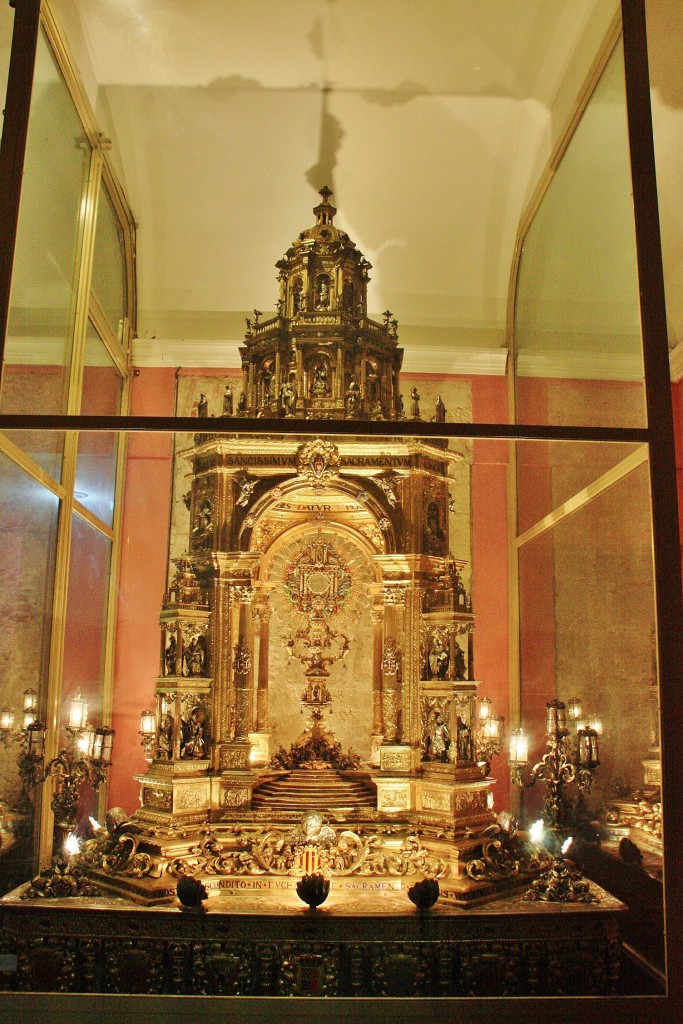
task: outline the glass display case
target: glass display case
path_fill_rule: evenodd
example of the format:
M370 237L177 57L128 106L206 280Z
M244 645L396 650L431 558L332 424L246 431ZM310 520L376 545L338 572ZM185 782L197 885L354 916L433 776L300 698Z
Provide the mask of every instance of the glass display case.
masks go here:
M68 13L51 3L17 9L17 30L36 34L31 108L10 110L3 151L26 130L23 172L14 181L16 242L11 287L0 292L7 324L0 394L0 606L4 611L0 702L0 987L16 1001L44 992L158 996L153 1013L167 1012L166 996L290 997L313 1014L313 995L355 999L363 1019L374 1019L380 999L404 998L406 1011L442 1013L586 1021L647 1006L651 1020L670 1020L680 989L673 897L680 867L675 841L681 598L669 381L647 145L634 131L647 88L641 4L624 3L624 18L588 2L552 90L555 114L534 129L515 111L536 143L505 215L490 178L491 241L501 265L475 287L476 252L455 286L455 221L470 231L461 196L416 184L416 150L396 185L397 203L421 193L414 237L378 243L373 211L344 209L317 168L313 214L304 206L293 243L273 220L259 226L276 263L236 339L237 307L225 312L225 341L200 337L215 312L205 307L199 337L153 357L155 337L136 338L135 225L115 173L126 147L111 156L66 41L79 41ZM386 133L405 105L414 132L415 101L433 116L431 92L404 84L395 96L381 84L362 97L372 113L363 119L346 93L324 115L345 119L349 156L371 130ZM259 248L247 232L224 242L248 276ZM417 222L441 226L454 251L416 246ZM375 298L404 246L393 313ZM458 136L443 132L436 181L445 181ZM501 30L476 18L473 47ZM238 1015L240 1000L225 999L220 1012ZM404 333L400 307L403 294L412 311ZM527 68L521 92L541 87ZM182 310L156 311L178 326ZM414 51L402 29L393 43Z

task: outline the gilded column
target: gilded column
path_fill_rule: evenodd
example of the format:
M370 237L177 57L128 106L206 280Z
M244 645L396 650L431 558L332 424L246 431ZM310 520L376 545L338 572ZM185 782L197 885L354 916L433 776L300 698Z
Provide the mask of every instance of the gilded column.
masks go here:
M404 648L403 653L403 739L412 746L419 747L421 740L419 701L420 657L420 629L422 598L422 589L414 585L405 590L405 603L403 625Z
M233 659L234 701L234 739L238 742L247 742L252 723L253 671L253 634L252 607L253 591L245 586L232 585L231 594L234 604L233 621L236 621L235 638L232 649Z
M268 715L269 649L269 626L271 614L271 607L267 604L262 604L259 610L259 653L256 700L256 732L263 732L267 731Z
M370 614L373 625L373 687L372 691L373 709L372 740L371 763L379 762L379 748L383 740L382 711L382 679L383 639L383 608L379 606L372 609Z
M381 729L384 743L394 744L402 741L405 731L403 716L404 697L403 690L404 658L400 640L405 637L403 613L404 592L402 588L393 588L385 587L382 592L384 607L383 626L379 626L382 639L381 666L381 712Z

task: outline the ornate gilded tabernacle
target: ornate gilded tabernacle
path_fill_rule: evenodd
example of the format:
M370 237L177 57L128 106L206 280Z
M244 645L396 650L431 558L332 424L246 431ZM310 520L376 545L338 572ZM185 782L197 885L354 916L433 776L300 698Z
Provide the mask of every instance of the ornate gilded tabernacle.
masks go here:
M190 467L188 551L180 558L162 610L155 736L146 741L153 752L149 769L141 778L141 808L116 848L88 854L97 883L149 903L173 897L178 875L197 875L211 892L228 884L228 878L297 871L283 838L304 811L323 811L339 838L332 864L336 871L403 877L438 876L444 895L460 902L490 894L500 878L467 872L468 861L482 859L482 837L494 819L489 800L491 751L478 745L477 692L472 653L473 612L461 575L466 563L452 558L449 539L450 471L464 456L444 439L327 437L211 433L208 417L183 454ZM264 417L397 420L403 417L397 323L388 310L380 324L367 316L368 261L335 224L329 189L322 189L314 226L300 234L279 264L277 316L249 319L242 353L243 391L236 403L227 385L222 416ZM367 702L351 700L343 681L344 664L364 647ZM288 747L272 748L275 698L279 715L304 714L303 729ZM367 750L344 749L336 734L341 722L367 740ZM278 697L285 669L297 680L291 698ZM419 397L414 397L410 415L419 419Z

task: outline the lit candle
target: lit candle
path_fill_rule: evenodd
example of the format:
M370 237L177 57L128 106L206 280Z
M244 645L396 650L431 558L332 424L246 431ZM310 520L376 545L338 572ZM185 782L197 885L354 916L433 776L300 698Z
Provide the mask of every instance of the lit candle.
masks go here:
M23 729L25 730L36 721L37 717L37 711L32 709L25 709L23 712Z
M40 761L43 757L45 740L46 728L40 721L36 720L27 728L28 746L28 756L33 760Z
M66 837L64 844L64 852L69 856L73 856L78 854L80 850L80 844L76 835L72 833Z
M602 721L600 717L595 715L591 715L588 719L588 726L595 731L598 735L602 735L603 729Z
M588 726L578 732L579 752L579 764L582 768L591 769L596 767L599 762L598 734L590 727Z
M37 710L37 692L34 688L29 688L24 691L24 697L23 710L24 712L35 711Z
M528 751L529 741L527 735L521 727L512 732L510 739L510 763L525 764L528 760Z
M92 726L91 726L86 723L83 727L77 740L77 748L84 756L88 757L92 756L95 736L95 731Z

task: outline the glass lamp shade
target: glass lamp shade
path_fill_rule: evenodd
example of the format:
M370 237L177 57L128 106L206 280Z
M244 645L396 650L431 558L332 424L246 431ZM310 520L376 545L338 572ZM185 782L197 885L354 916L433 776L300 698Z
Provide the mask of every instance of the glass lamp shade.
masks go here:
M86 757L92 757L95 738L95 729L86 723L80 728L80 734L76 742L76 746L81 754Z
M579 745L578 754L580 767L588 769L594 769L599 763L599 742L597 733L592 727L587 727L579 731L578 736Z
M487 739L497 740L502 736L502 732L501 728L502 718L495 716L491 716L484 721L483 731L484 737Z
M478 712L480 721L483 723L490 719L491 707L491 699L482 696L479 700L479 707Z
M36 720L28 726L27 731L28 748L27 751L29 757L35 760L42 760L44 751L46 728L40 721Z
M95 732L95 741L94 748L100 753L93 753L94 758L106 764L111 764L113 743L114 730L108 727L99 727Z
M528 762L529 750L529 740L527 735L521 727L512 731L510 739L510 752L509 759L512 764L525 764Z
M15 714L11 707L7 706L0 709L0 730L4 733L8 733L13 729L15 718Z
M30 711L37 712L37 699L38 695L36 690L32 688L29 688L24 691L24 697L23 710L25 713ZM35 714L33 719L35 721Z
M568 717L574 722L576 722L582 718L582 704L580 698L571 698L568 702L567 707Z
M23 726L22 726L24 730L28 729L31 724L36 721L37 717L37 711L34 709L25 709L23 712Z
M602 735L603 730L603 726L602 721L600 717L595 715L589 716L587 724L589 728L595 731L598 735Z
M564 731L566 724L566 712L564 703L558 700L554 700L546 704L546 731L548 736L556 736Z
M88 707L87 700L83 694L79 692L70 698L68 720L68 728L73 731L79 731L85 728L87 721Z
M141 713L139 733L143 736L151 736L155 735L156 729L156 722L155 713L148 710L146 710Z

